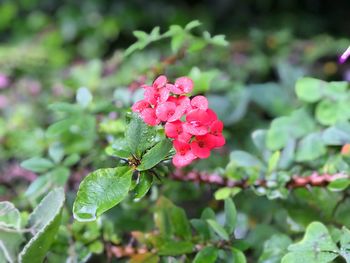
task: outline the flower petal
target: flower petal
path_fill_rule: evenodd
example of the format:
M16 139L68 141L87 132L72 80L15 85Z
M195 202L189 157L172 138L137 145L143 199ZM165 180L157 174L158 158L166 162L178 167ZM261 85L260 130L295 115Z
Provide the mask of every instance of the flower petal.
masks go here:
M191 99L191 105L193 108L194 109L207 110L208 108L208 101L206 97L202 96L195 96L195 97Z
M159 124L160 122L160 121L157 117L155 111L156 110L152 108L148 108L144 110L140 113L141 117L144 121L146 123L151 126L155 126Z

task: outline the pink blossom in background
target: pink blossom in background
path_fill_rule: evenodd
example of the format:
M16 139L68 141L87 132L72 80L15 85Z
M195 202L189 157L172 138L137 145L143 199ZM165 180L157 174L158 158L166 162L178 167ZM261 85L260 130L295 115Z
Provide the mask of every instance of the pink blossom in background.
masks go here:
M7 97L3 95L0 95L0 109L4 109L9 105L9 101Z
M339 61L340 63L344 63L348 58L350 55L350 45L345 52L340 56Z
M4 89L8 87L10 83L10 81L8 77L9 76L4 75L6 74L0 73L0 89Z

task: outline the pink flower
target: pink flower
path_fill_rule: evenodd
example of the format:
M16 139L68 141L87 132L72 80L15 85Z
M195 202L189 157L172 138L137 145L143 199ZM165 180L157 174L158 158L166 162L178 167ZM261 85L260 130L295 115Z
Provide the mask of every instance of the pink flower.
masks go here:
M210 155L210 151L214 146L214 144L213 137L208 134L207 134L203 136L196 136L194 141L191 142L190 146L193 153L193 154L202 159L204 158L208 158Z
M162 88L166 86L164 85L166 85L168 81L166 76L162 75L161 75L157 78L156 78L152 85L155 88Z
M207 134L209 129L209 125L215 120L216 120L216 116L214 112L209 109L205 111L197 109L198 110L193 110L187 114L186 118L186 122L184 125L184 130L188 133L192 134L193 135L203 135Z
M157 106L156 110L156 114L158 118L162 121L167 121L172 117L173 117L176 111L176 107L177 108L175 103L167 101ZM181 117L180 115L179 118Z
M190 99L186 96L180 96L178 97L169 97L168 101L171 102L175 103L176 107L175 113L174 114L168 121L170 122L175 121L181 118L190 107Z
M141 101L137 101L132 107L132 111L135 112L141 113L144 109L148 108L152 107L151 106L148 102L144 100L139 100Z
M217 120L211 124L210 129L209 135L211 136L211 139L213 143L213 148L220 147L222 147L225 143L226 142L224 137L222 134L223 127L223 123L221 121Z
M145 108L140 114L141 118L145 121L144 122L151 126L155 126L159 124L160 122L160 121L156 115L156 110L153 108Z
M186 77L181 77L177 79L176 79L175 83L171 88L171 92L178 95L183 94L189 93L192 91L193 87L193 82L190 78Z
M187 134L189 133L184 132L183 128L183 124L180 120L172 122L167 122L165 125L165 133L167 137L175 139L182 142L189 142L192 136L193 135Z
M0 89L5 89L10 83L10 81L8 77L4 74L0 73Z
M206 97L202 96L195 96L195 97L191 99L191 103L192 109L194 109L207 110L208 108L208 101Z
M194 160L196 159L196 156L191 152L191 148L189 144L175 140L174 139L173 143L176 153L174 156L172 161L175 166L177 167L181 167L185 166L189 164Z
M155 106L160 103L167 101L170 92L168 88L166 87L160 88L156 88L153 86L144 86L145 91L144 92L144 97L145 101L146 101L152 105Z

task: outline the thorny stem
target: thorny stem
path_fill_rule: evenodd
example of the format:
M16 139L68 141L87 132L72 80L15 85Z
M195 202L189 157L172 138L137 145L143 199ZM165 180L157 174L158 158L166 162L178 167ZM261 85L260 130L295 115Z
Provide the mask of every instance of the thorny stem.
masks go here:
M220 186L229 187L247 188L251 186L266 186L267 182L265 179L260 179L251 184L244 180L234 180L223 177L216 173L209 173L205 172L193 171L186 173L180 170L176 170L175 172L170 175L170 178L175 180L182 181L187 181L200 183ZM326 186L331 182L338 179L343 178L348 178L350 176L342 173L332 174L321 174L314 172L309 176L305 176L295 175L286 183L286 187L290 189L300 188L312 186L317 187Z

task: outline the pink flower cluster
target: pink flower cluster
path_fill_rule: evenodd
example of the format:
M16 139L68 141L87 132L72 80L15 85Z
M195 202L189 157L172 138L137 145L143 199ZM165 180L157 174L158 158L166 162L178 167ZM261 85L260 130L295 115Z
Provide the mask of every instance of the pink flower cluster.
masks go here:
M202 96L196 96L191 99L187 96L193 89L193 82L190 78L184 77L177 78L174 84L169 83L166 77L162 75L157 78L151 86L144 85L144 99L137 102L131 107L133 111L139 113L140 117L149 125L154 126L162 123L165 127L165 133L167 137L173 139L173 143L176 153L173 159L173 164L178 167L186 166L194 160L198 158L208 158L212 149L225 145L225 139L222 134L223 124L217 117L214 111L208 108L208 101L206 97Z

